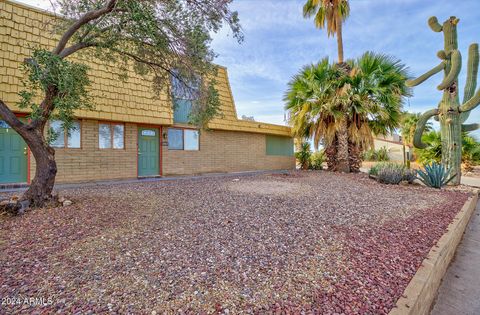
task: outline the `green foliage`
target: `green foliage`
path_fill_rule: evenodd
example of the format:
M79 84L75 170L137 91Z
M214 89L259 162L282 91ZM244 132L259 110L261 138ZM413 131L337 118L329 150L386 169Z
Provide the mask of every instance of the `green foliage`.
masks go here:
M414 170L407 169L404 165L391 162L381 162L371 167L369 171L369 175L375 176L377 181L381 183L390 184L398 184L402 181L407 181L411 184L415 180L416 176L416 171Z
M217 68L212 62L216 55L211 48L211 35L219 31L223 25L229 26L233 35L240 43L243 39L237 12L229 10L230 0L213 0L209 1L197 0L186 1L180 0L159 0L145 1L123 0L112 1L58 0L59 11L66 19L61 19L55 29L59 35L63 34L86 13L106 7L113 2L113 8L92 22L83 24L70 39L71 47L84 44L87 48L78 51L87 58L95 58L113 67L121 80L127 79L132 68L139 75L150 81L157 96L169 90L171 77L175 76L179 78L186 90L197 90L189 83L201 78L203 82L190 117L190 122L200 127L205 127L212 118L220 114L219 97L215 87L215 79Z
M323 164L325 161L325 155L323 151L317 151L313 153L310 158L310 169L317 170L322 170L323 168Z
M400 130L402 138L404 144L413 147L413 140L417 123L421 117L421 113L415 113L403 112L401 119ZM432 122L427 122L425 126L425 132L428 132L432 130Z
M377 175L377 179L380 183L389 184L399 184L403 179L404 173L404 169L403 165L398 164L394 163L385 163L380 167L378 168Z
M439 163L433 162L424 166L424 170L418 170L418 178L426 185L430 187L436 188L440 188L449 183L457 175L450 176L451 172L452 172L452 168L448 169L443 165Z
M367 149L373 145L373 134L379 134L384 135L394 131L399 126L403 97L409 95L409 90L405 84L407 73L404 65L388 56L367 52L360 58L348 61L351 72L347 74L336 64L330 64L328 59L323 59L319 63L305 67L290 81L288 90L284 98L286 104L285 108L289 111L290 123L295 135L304 138L313 138L316 148L321 143L328 146L334 142L338 126L346 118L348 122L348 132L349 142L356 144L363 150Z
M36 102L39 96L52 94L53 100L52 106L55 110L51 113L49 118L61 120L65 123L65 128L70 129L74 111L80 109L90 109L94 106L92 100L87 90L90 86L90 81L87 74L88 66L62 59L58 56L48 51L39 49L34 51L32 57L23 64L22 69L25 74L25 78L22 82L25 89L19 92L20 100L17 104L22 109L31 109L30 119L34 121L43 118L44 111L40 103Z
M301 169L305 170L309 168L310 166L310 161L312 154L310 144L309 142L302 142L300 146L300 150L297 152L295 152L295 156L297 160L300 165Z
M374 148L370 148L369 150L364 151L363 156L363 160L368 161L389 161L388 149L385 147L381 147L380 149L376 150Z
M432 163L433 162L441 163L442 159L442 146L441 133L437 131L429 131L431 132L424 133L422 137L422 142L425 143L426 147L425 149L415 149L415 155L417 156L417 160L423 165ZM479 164L480 162L480 142L476 139L467 133L462 133L462 162L466 163Z

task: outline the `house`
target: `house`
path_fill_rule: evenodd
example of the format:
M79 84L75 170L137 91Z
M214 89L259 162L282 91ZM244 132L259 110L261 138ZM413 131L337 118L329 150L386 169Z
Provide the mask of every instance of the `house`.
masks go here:
M399 134L392 134L385 136L380 136L374 137L374 148L377 150L381 148L387 148L388 154L390 161L399 162L404 163L405 159L409 159L411 156L411 148L403 145L402 138ZM405 158L404 155L404 149L405 151Z
M75 114L74 130L67 134L59 121L51 121L50 125L59 135L52 144L55 149L58 168L57 182L74 182L122 179L143 177L257 170L292 169L296 166L293 154L293 141L289 127L238 119L227 75L227 69L219 67L216 87L220 95L222 115L213 119L208 126L209 131L196 129L188 123L189 100L179 100L175 107L173 97L165 94L155 98L149 82L132 73L126 82L118 80L118 70L94 60L89 60L92 94L96 105L94 110L79 110ZM19 99L18 94L22 88L21 82L23 75L19 67L23 60L31 54L31 46L38 45L47 48L53 47L55 40L49 30L49 23L54 17L51 13L11 1L1 1L0 6L0 98L21 117L29 114L17 107L12 107ZM28 183L35 169L35 162L28 148L19 135L4 122L0 120L0 183Z

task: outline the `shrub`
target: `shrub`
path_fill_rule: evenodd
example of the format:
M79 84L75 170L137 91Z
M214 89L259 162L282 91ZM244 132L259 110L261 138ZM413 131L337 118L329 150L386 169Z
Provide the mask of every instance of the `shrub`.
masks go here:
M389 162L383 162L375 165L369 170L369 175L375 176L377 181L381 183L390 184L398 184L402 181L408 181L411 185L416 178L416 171L408 169L403 165L395 163Z
M383 147L379 149L376 154L377 154L377 161L389 161L388 150L386 147Z
M410 169L405 167L404 172L403 180L407 181L410 184L412 184L417 177L417 171L415 170Z
M403 180L404 172L404 167L405 166L394 163L386 163L381 167L379 168L378 172L377 179L380 183L391 184L398 184Z
M373 149L373 148L363 152L362 157L363 161L389 161L389 157L388 154L389 150L385 147L382 147L378 150Z
M309 142L305 142L300 145L300 151L296 152L295 155L296 159L297 159L299 164L300 164L301 169L305 170L309 168L311 155L312 155Z
M317 151L312 154L310 158L310 169L317 170L322 170L323 168L323 164L325 160L325 156L323 151Z
M436 162L431 163L424 166L424 170L418 170L418 178L426 185L430 187L436 188L440 188L449 183L456 175L450 177L451 169L447 169L444 165Z

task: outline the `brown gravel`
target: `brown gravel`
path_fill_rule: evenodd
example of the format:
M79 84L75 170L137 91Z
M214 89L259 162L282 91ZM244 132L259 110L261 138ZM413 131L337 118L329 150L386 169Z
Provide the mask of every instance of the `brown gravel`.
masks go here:
M74 201L74 206L33 211L22 217L0 219L0 297L9 304L0 306L0 312L21 313L58 311L62 313L105 313L109 312L130 313L270 313L280 310L294 312L306 311L328 313L388 313L427 253L465 202L467 195L459 192L440 191L418 186L389 186L376 183L363 174L342 175L325 172L293 172L288 175L256 175L241 177L208 178L80 188L61 192ZM45 298L45 305L39 306L23 298Z

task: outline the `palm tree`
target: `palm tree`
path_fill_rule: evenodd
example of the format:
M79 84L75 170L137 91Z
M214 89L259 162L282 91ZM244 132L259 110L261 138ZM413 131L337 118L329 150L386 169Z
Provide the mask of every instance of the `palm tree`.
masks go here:
M355 171L359 168L359 164L361 152L373 146L373 134L384 135L394 131L399 125L403 101L403 97L409 95L410 91L405 84L407 78L406 69L404 65L388 56L368 52L356 60L347 61L352 70L347 74L336 64L329 64L328 59L324 59L317 64L306 67L292 79L285 97L286 109L290 111L290 123L295 134L302 137L313 137L314 144L317 148L320 142L326 146L327 163L330 169L343 171L345 157L349 168ZM344 138L339 131L343 129L347 131Z
M326 27L328 36L332 36L337 35L338 63L343 64L344 60L342 29L342 24L349 15L350 10L348 0L307 0L303 8L303 14L305 18L309 18L313 16L316 27L322 29Z

